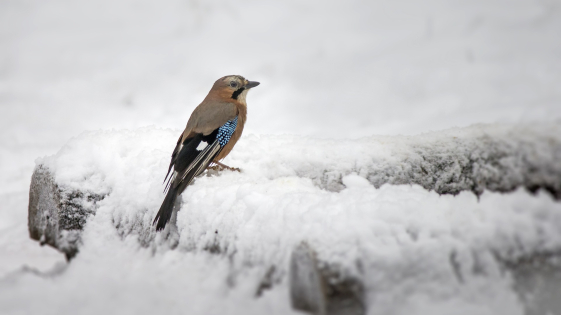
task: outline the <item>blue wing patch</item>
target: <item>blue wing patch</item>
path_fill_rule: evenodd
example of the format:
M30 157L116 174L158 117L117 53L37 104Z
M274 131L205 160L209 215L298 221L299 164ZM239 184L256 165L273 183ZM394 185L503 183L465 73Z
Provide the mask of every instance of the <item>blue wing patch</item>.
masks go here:
M229 141L236 128L238 120L238 119L237 115L235 118L226 122L223 126L219 127L218 132L216 139L218 140L221 147L224 147Z

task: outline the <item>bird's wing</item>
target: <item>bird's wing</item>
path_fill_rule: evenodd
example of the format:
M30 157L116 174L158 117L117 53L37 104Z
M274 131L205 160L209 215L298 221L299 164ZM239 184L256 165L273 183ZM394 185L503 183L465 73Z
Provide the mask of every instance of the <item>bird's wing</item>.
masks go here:
M201 133L196 134L192 137L185 140L179 147L176 156L172 159L172 163L168 172L171 171L171 167L173 167L174 171L167 184L165 190L169 189L169 187L181 187L179 194L193 179L204 171L216 155L221 149L220 143L215 139L219 129L217 129L210 134L205 136Z
M202 134L203 136L207 136L230 120L236 117L238 113L236 106L232 103L212 101L210 102L202 102L193 112L184 131L179 138L172 154L168 170L164 182L167 180L172 168L175 164L182 149L195 138L197 134ZM199 140L192 144L196 147L200 144L200 140ZM184 153L184 155L190 156L190 154Z
M178 142L173 154L168 173L174 168L173 174L166 185L165 191L170 187L175 188L179 187L179 194L190 184L194 177L202 173L230 140L237 127L238 121L238 116L228 121L207 135L200 133L196 133L193 137L185 139L183 142Z

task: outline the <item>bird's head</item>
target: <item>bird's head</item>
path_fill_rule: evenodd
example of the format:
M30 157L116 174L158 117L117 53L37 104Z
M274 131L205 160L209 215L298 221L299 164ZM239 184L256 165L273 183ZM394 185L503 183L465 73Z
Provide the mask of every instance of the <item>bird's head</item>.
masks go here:
M243 77L238 75L228 75L230 76L225 76L217 80L214 84L210 92L209 91L209 96L214 95L219 97L223 100L235 100L242 103L245 103L245 99L248 91L252 88L257 86L261 83L254 81L249 81Z

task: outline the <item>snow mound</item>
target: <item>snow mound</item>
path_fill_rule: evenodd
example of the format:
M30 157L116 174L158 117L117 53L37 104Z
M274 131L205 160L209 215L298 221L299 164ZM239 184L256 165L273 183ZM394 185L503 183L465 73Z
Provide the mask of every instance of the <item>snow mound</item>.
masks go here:
M49 170L61 194L79 191L86 195L104 196L95 206L95 214L89 216L84 227L79 256L93 264L99 256L114 255L114 248L126 248L126 252L148 252L141 260L164 259L169 251L185 254L211 253L227 260L227 273L217 273L228 291L241 286L259 295L268 290L286 289L289 260L293 249L304 242L313 248L322 272L337 272L331 279L358 279L364 294L363 300L370 314L439 314L461 309L468 314L521 314L529 305L519 293L525 289L516 286L516 268L533 257L552 257L561 250L561 204L554 199L561 197L561 124L537 125L481 125L415 136L371 137L355 140L327 140L289 136L248 135L244 137L224 163L243 169L241 173L225 171L216 176L202 176L183 193L175 229L167 233L154 233L152 221L164 196L162 182L178 131L149 128L134 130L88 132L74 138L55 155L37 160L38 167ZM79 264L84 272L89 266L83 262ZM536 192L541 187L550 193ZM143 268L153 268L149 262ZM171 268L181 268L172 262Z

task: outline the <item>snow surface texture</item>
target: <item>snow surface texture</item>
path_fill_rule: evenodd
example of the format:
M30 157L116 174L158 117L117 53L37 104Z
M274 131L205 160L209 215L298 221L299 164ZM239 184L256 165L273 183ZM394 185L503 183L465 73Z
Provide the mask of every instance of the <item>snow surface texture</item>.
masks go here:
M183 202L177 217L177 231L157 234L152 227L152 221L163 197L161 184L178 131L144 128L132 131L102 131L85 133L73 139L55 155L38 160L38 164L50 170L62 191L78 191L105 196L85 226L81 251L68 269L101 263L116 250L126 252L118 255L142 256L142 264L150 265L155 256L196 257L214 253L223 269L223 290L235 292L241 286L249 297L259 294L267 301L287 289L288 260L293 249L304 240L313 248L319 261L337 267L341 277L360 279L364 287L368 311L373 314L444 313L459 309L468 314L523 314L524 303L514 289L511 273L504 271L505 266L538 255L557 253L561 250L561 205L546 191L532 195L522 188L508 194L485 192L477 198L468 184L463 192L454 184L456 196L438 194L413 185L375 187L381 178L392 181L391 173L402 182L416 182L415 162L431 176L435 190L457 178L461 182L488 182L492 176L503 179L493 189L512 190L534 176L549 183L560 183L561 174L555 158L559 156L561 142L558 124L537 126L481 125L412 137L371 137L344 142L291 136L247 136L241 140L226 162L241 168L242 172L221 172L219 176L201 177L183 193ZM472 159L473 177L462 171L461 161ZM272 282L271 292L260 292L264 280ZM432 166L425 157L440 157ZM59 277L73 282L68 271ZM325 189L338 182L337 191ZM385 175L376 177L376 169ZM540 180L532 179L532 187Z

